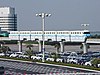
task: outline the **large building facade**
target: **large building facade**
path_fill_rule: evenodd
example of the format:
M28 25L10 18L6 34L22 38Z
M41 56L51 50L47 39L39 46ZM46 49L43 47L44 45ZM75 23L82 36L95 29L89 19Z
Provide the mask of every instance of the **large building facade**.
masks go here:
M0 25L1 31L8 31L6 32L12 31L16 31L17 29L17 14L15 14L15 9L11 7L0 7Z

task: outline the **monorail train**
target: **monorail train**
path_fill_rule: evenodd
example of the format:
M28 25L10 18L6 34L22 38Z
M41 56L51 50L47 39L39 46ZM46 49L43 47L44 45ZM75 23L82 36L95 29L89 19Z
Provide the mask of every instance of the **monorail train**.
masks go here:
M90 34L89 30L78 30L76 31L46 31L44 32L45 40L46 41L50 40L53 41L59 41L74 42L83 42L84 41L86 37L90 36ZM9 38L12 40L23 40L25 38L28 40L38 40L42 41L42 31L10 31Z
M4 33L0 33L0 37L8 37L9 35L9 33L5 32Z

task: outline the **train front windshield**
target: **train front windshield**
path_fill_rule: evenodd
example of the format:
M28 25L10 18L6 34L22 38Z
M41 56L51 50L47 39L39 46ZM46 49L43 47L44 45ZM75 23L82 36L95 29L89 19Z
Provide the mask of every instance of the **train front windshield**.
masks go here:
M90 36L90 32L85 32L83 33L87 36Z

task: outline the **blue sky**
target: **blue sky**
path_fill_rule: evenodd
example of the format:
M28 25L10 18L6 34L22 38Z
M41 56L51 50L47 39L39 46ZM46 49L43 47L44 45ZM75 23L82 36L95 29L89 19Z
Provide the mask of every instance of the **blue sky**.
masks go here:
M36 15L34 14L39 13L45 12L46 13L51 13L52 15L51 17L47 17L46 20L45 26L45 30L73 30L82 29L84 28L80 25L83 24L89 24L89 26L87 28L92 31L100 31L99 28L100 30L100 0L0 0L0 6L7 6L14 7L16 10L17 18L18 16L17 22L18 30L42 30L42 24L41 20L43 20L39 17L34 16Z

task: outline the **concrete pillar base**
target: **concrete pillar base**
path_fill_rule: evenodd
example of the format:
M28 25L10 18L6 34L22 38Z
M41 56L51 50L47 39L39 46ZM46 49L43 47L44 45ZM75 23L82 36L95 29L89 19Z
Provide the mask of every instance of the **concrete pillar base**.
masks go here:
M64 52L64 42L60 42L61 53L62 52Z
M40 52L42 52L42 46L41 41L38 41L39 51Z
M88 51L87 47L87 43L82 43L83 47L83 53L87 53Z
M20 39L18 42L19 48L19 52L22 52L22 41Z

